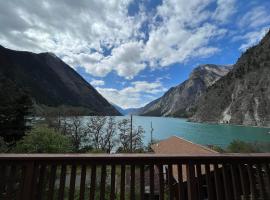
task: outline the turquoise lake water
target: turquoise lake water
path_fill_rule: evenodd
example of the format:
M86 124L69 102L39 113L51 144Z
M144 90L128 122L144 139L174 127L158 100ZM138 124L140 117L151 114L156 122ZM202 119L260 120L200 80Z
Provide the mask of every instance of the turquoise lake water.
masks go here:
M153 134L154 138L159 140L168 138L169 137L175 135L199 144L206 145L212 144L221 146L222 147L226 147L229 143L235 139L250 142L256 141L263 142L270 142L270 128L264 128L250 127L230 125L220 125L200 123L187 122L186 119L173 118L155 117L151 117L133 116L133 122L135 126L141 125L144 129L146 131L144 139L145 143L149 143L150 139L151 121L154 129ZM122 117L117 117L117 120L127 118L127 115Z

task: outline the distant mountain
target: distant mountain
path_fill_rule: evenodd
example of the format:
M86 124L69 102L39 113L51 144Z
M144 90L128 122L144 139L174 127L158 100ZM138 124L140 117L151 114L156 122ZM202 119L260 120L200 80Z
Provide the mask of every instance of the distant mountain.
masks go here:
M16 84L18 88L28 91L28 92L37 105L42 105L54 107L63 106L79 107L87 109L90 114L119 115L121 114L87 82L74 70L53 54L49 53L43 53L37 54L29 52L18 51L10 50L1 46L0 47L0 76L10 80ZM2 90L6 88L0 88Z
M139 109L140 108L130 108L126 109L122 108L119 106L113 103L110 103L123 115L127 115L132 114L136 115L136 114Z
M184 117L188 117L192 115L194 111L194 106L199 98L206 90L210 86L223 76L227 74L230 70L230 66L224 66L209 64L201 65L194 69L187 80L175 87L170 88L162 97L151 102L144 107L139 110L139 115L150 116L161 116Z
M197 110L195 114L192 118L193 121L205 122L224 123L263 126L270 126L270 30L259 44L247 50L238 60L231 71L225 76L219 80L209 88L199 101L197 106Z

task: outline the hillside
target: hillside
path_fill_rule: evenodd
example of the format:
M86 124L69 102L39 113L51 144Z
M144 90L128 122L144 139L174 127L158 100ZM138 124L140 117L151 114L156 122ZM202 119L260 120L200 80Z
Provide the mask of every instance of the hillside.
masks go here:
M74 70L56 56L50 53L44 53L36 54L34 53L10 50L0 46L0 75L14 82L17 86L17 87L27 91L37 105L55 107L61 106L82 107L88 110L90 114L119 115L120 113L87 82ZM2 91L6 88L0 88Z
M192 118L193 121L204 122L225 123L249 125L262 126L270 126L270 33L269 31L259 44L249 49L242 55L229 73L211 86L198 102L197 111Z
M193 115L194 106L197 102L198 98L205 92L207 88L220 78L228 73L230 67L214 65L212 64L207 64L205 65L201 65L194 69L187 80L175 87L170 88L162 97L158 99L151 102L144 107L140 109L139 114L146 116L164 116L183 117L187 117Z

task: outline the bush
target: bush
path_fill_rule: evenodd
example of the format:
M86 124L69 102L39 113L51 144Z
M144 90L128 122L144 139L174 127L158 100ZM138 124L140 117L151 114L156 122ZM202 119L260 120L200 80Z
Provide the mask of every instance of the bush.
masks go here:
M0 153L4 153L8 152L8 147L6 143L2 137L0 137Z
M231 142L227 148L227 151L233 153L251 153L260 152L259 148L255 145L253 145L253 144L238 140L233 140L235 141Z
M17 142L14 152L19 153L64 153L69 152L72 150L72 146L70 140L67 136L62 135L54 130L45 126L37 126L39 127L35 127L27 134L25 135L21 141Z

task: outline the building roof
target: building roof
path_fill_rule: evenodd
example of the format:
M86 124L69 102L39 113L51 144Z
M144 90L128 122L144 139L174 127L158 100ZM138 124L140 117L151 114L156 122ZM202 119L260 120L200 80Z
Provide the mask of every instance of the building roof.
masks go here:
M198 144L196 144L184 139L177 136L172 136L167 139L161 141L157 143L152 145L151 147L156 154L208 154L219 153L206 147Z
M161 141L157 143L152 145L151 147L156 154L207 154L216 154L219 153L206 147L198 144L196 144L184 139L177 136L173 136ZM177 164L172 166L173 177L174 177L177 182L178 180L178 168ZM182 169L182 175L183 181L187 181L187 174L186 167L185 165L181 165ZM203 167L202 166L201 171L202 175L206 174L205 173L205 168ZM210 171L212 171L214 166L210 166Z

